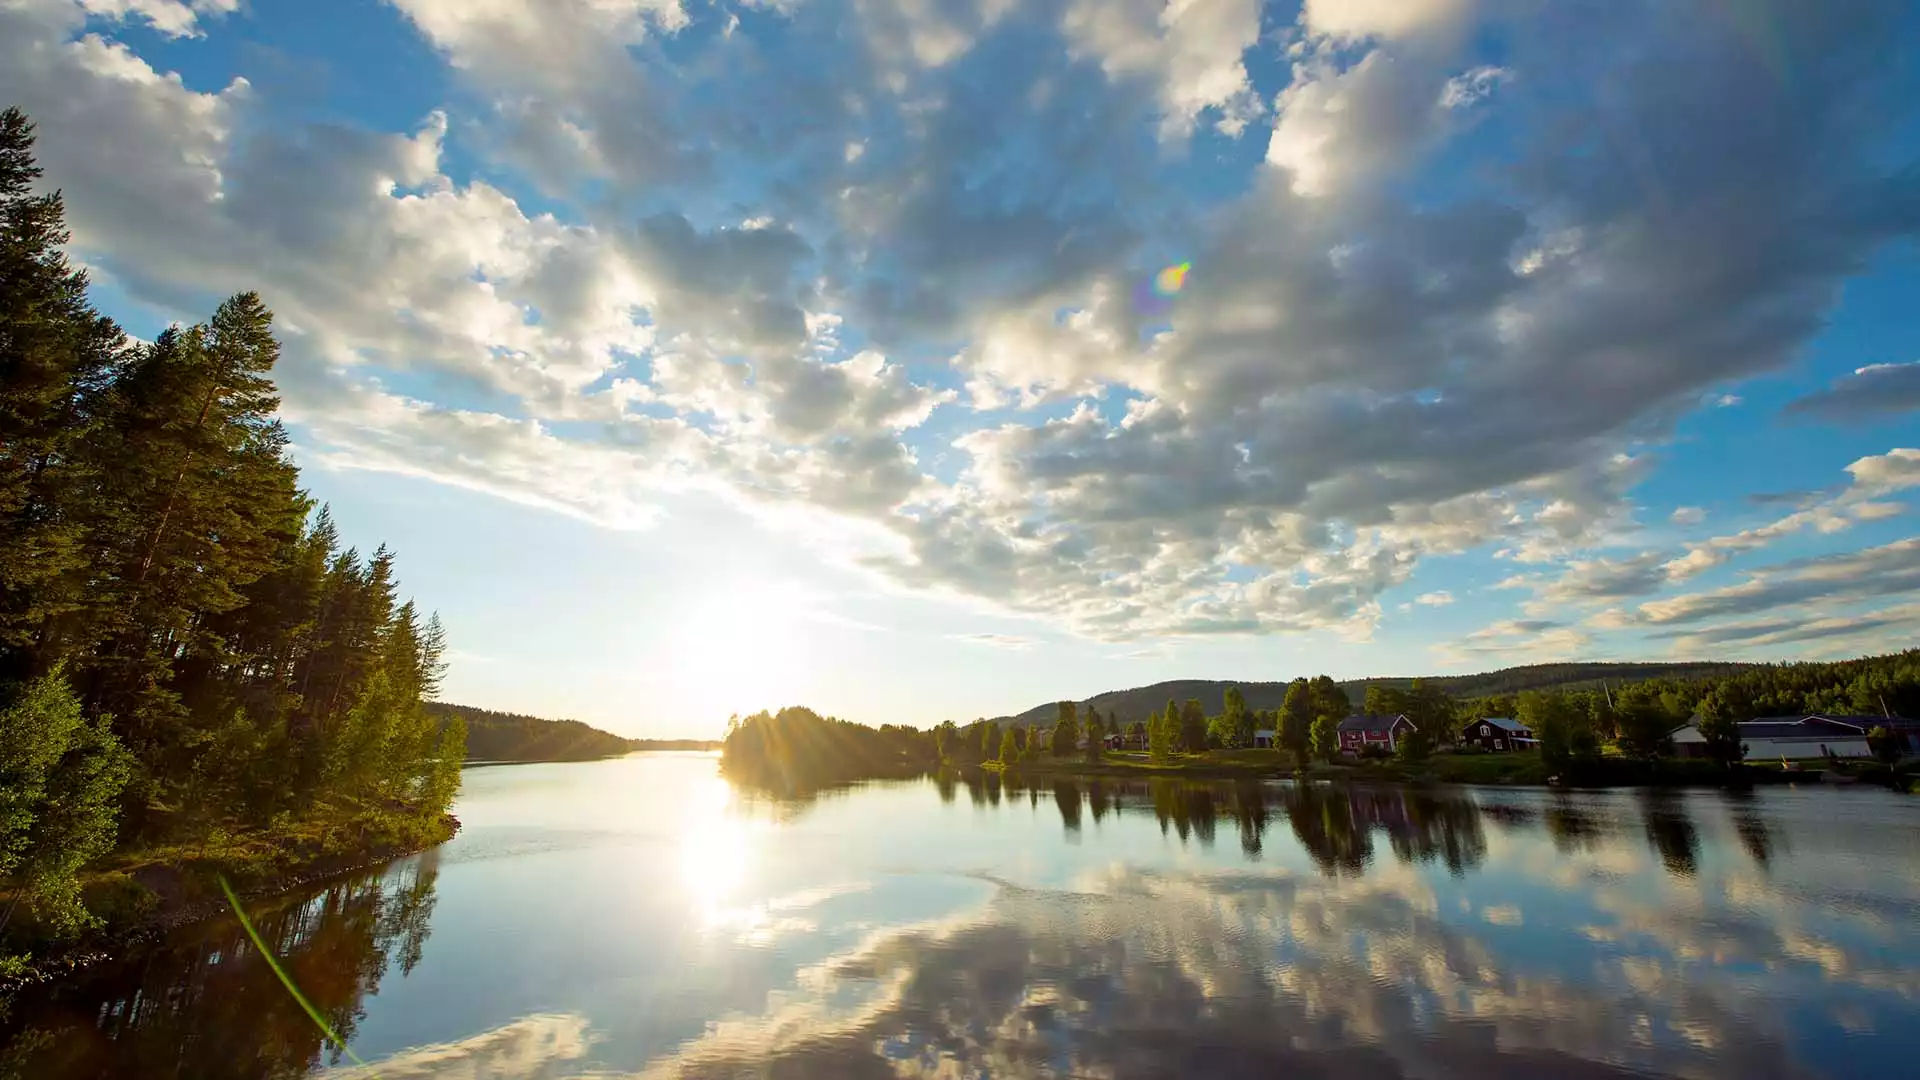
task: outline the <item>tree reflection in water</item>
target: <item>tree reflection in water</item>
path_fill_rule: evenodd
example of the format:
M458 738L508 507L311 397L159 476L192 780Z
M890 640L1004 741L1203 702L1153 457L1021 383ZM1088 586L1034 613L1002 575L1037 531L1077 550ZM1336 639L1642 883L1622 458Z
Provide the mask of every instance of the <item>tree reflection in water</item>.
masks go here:
M1284 812L1294 835L1322 872L1334 877L1364 874L1373 856L1373 833L1384 833L1391 849L1403 863L1441 862L1457 876L1483 861L1487 848L1480 807L1464 793L1392 787L1353 787L1248 781L1207 783L1155 778L1143 781L1092 781L1086 795L1095 824L1114 812L1151 809L1163 833L1207 849L1215 845L1218 820L1229 816L1237 826L1241 850L1251 861L1260 859L1274 808ZM1082 829L1082 784L1071 779L1054 782L1053 793L1065 829L1073 835Z
M105 969L41 997L28 996L15 1002L0 1038L0 1077L192 1078L250 1080L303 1076L324 1061L337 1064L340 1055L282 986L235 921L228 919L195 927L143 956L138 964ZM421 958L435 901L437 855L430 851L379 871L337 881L292 904L249 910L257 928L306 997L341 1037L351 1040L364 1003L392 968L407 976Z

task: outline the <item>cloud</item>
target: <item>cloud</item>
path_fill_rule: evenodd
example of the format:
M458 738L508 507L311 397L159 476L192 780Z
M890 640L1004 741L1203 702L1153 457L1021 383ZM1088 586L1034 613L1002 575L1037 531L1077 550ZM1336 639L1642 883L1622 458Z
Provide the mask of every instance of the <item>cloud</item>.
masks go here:
M1683 506L1675 509L1669 516L1669 520L1674 524L1684 526L1692 526L1700 524L1705 521L1707 514L1706 509L1695 506Z
M1035 638L1004 634L983 632L967 634L952 635L954 640L1013 651L1026 651L1039 642Z
M1440 590L1419 595L1415 599L1414 603L1419 605L1436 607L1449 605L1453 603L1455 598L1450 591Z
M1859 421L1872 419L1879 415L1903 412L1920 407L1920 361L1902 363L1885 363L1860 367L1825 390L1798 398L1786 406L1786 413L1832 421Z
M1217 113L1216 128L1236 138L1262 110L1241 57L1260 34L1260 4L1255 0L1073 0L1063 14L1062 28L1072 51L1097 56L1104 71L1112 78L1144 77L1154 84L1162 116L1162 136L1186 136L1201 113L1211 109Z
M1739 585L1650 601L1641 605L1638 612L1644 621L1655 626L1699 622L1710 618L1746 615L1809 602L1886 600L1920 588L1920 537L1856 551L1790 561L1754 571Z
M1311 32L1339 37L1401 37L1447 25L1470 9L1470 0L1305 0L1301 10L1301 21Z
M1741 533L1656 557L1601 558L1634 524L1631 497L1679 418L1717 388L1786 365L1823 324L1842 282L1920 225L1912 177L1889 170L1889 136L1915 110L1885 49L1911 12L1895 0L1791 7L1778 20L1796 78L1789 94L1725 19L1685 7L1590 5L1545 28L1496 4L1312 0L1288 30L1286 85L1258 85L1259 9L1243 0L1046 6L882 0L767 5L741 17L675 0L397 0L395 7L458 77L460 93L401 132L313 121L238 78L221 87L162 71L87 15L179 20L178 5L19 0L0 10L0 94L41 121L43 163L66 194L78 252L138 303L190 317L227 291L258 287L282 318L286 415L319 463L429 476L619 526L646 524L664 495L699 489L771 514L833 518L871 540L859 563L902 584L967 597L1103 639L1317 630L1365 640L1386 591L1408 584L1423 560L1499 546L1524 562L1572 560L1564 595L1605 601L1767 542ZM1845 521L1885 517L1899 461L1860 465ZM1193 263L1185 291L1157 308L1137 296L1146 272L1175 258ZM1483 135L1514 151L1497 172L1458 168ZM1203 192L1179 181L1196 162L1222 170Z
M456 1077L468 1080L556 1080L577 1074L578 1064L588 1053L592 1042L587 1018L574 1014L534 1014L454 1042L425 1045L396 1053L368 1066L341 1066L323 1069L315 1075L321 1080L371 1080L376 1077L392 1080L451 1080Z

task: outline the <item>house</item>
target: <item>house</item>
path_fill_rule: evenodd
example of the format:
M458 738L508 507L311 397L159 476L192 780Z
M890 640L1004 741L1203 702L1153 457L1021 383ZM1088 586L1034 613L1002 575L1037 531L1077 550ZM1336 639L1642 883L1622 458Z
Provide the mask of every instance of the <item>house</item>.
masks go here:
M1821 759L1828 757L1861 758L1872 756L1866 735L1873 727L1886 726L1906 734L1911 746L1920 726L1900 718L1872 716L1810 714L1799 716L1764 717L1736 724L1745 751L1744 760L1761 761ZM1696 720L1676 730L1671 737L1677 755L1684 757L1707 757L1707 747Z
M1259 729L1254 732L1253 744L1254 748L1271 749L1277 745L1277 732L1271 729Z
M1539 744L1533 730L1513 718L1489 717L1473 721L1462 729L1459 741L1464 745L1475 745L1487 751L1502 752L1531 748Z
M1337 727L1341 752L1357 755L1366 747L1376 747L1389 752L1396 750L1400 735L1416 730L1415 725L1403 714L1355 714L1343 719Z

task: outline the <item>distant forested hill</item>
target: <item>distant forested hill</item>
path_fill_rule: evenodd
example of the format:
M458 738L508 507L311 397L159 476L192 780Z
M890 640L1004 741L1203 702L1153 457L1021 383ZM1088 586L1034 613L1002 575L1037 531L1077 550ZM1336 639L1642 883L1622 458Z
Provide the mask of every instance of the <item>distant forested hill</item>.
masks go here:
M429 703L426 708L440 721L456 715L467 723L466 760L471 761L566 761L589 760L643 750L717 750L718 741L627 739L574 720L554 720L445 703Z
M1515 694L1528 690L1597 688L1603 681L1613 684L1651 679L1698 679L1730 674L1755 665L1724 662L1646 663L1567 663L1524 666L1471 675L1430 677L1423 679L1456 699ZM1196 697L1210 716L1222 712L1224 692L1229 685L1238 686L1251 710L1279 709L1284 700L1287 682L1236 682L1229 680L1175 680L1133 689L1103 692L1080 704L1091 704L1105 717L1117 716L1123 722L1142 721L1172 700L1182 703ZM1045 702L1012 717L995 718L997 723L1050 726L1056 718L1056 702ZM1412 677L1384 677L1344 681L1340 685L1357 705L1369 684L1404 687L1412 682Z

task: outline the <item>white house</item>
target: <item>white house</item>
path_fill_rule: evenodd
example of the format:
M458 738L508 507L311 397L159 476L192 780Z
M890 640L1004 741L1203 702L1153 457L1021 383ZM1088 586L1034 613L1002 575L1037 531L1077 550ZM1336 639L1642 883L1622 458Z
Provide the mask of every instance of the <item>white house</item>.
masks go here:
M1268 749L1274 748L1277 744L1277 734L1275 730L1269 729L1259 729L1254 732L1253 746L1257 748Z
M1829 756L1844 758L1863 758L1872 756L1866 736L1877 717L1808 715L1804 716L1769 717L1738 723L1737 728L1745 750L1744 761L1764 761L1823 759ZM1671 736L1677 755L1684 757L1706 756L1706 742L1695 721L1677 729Z

